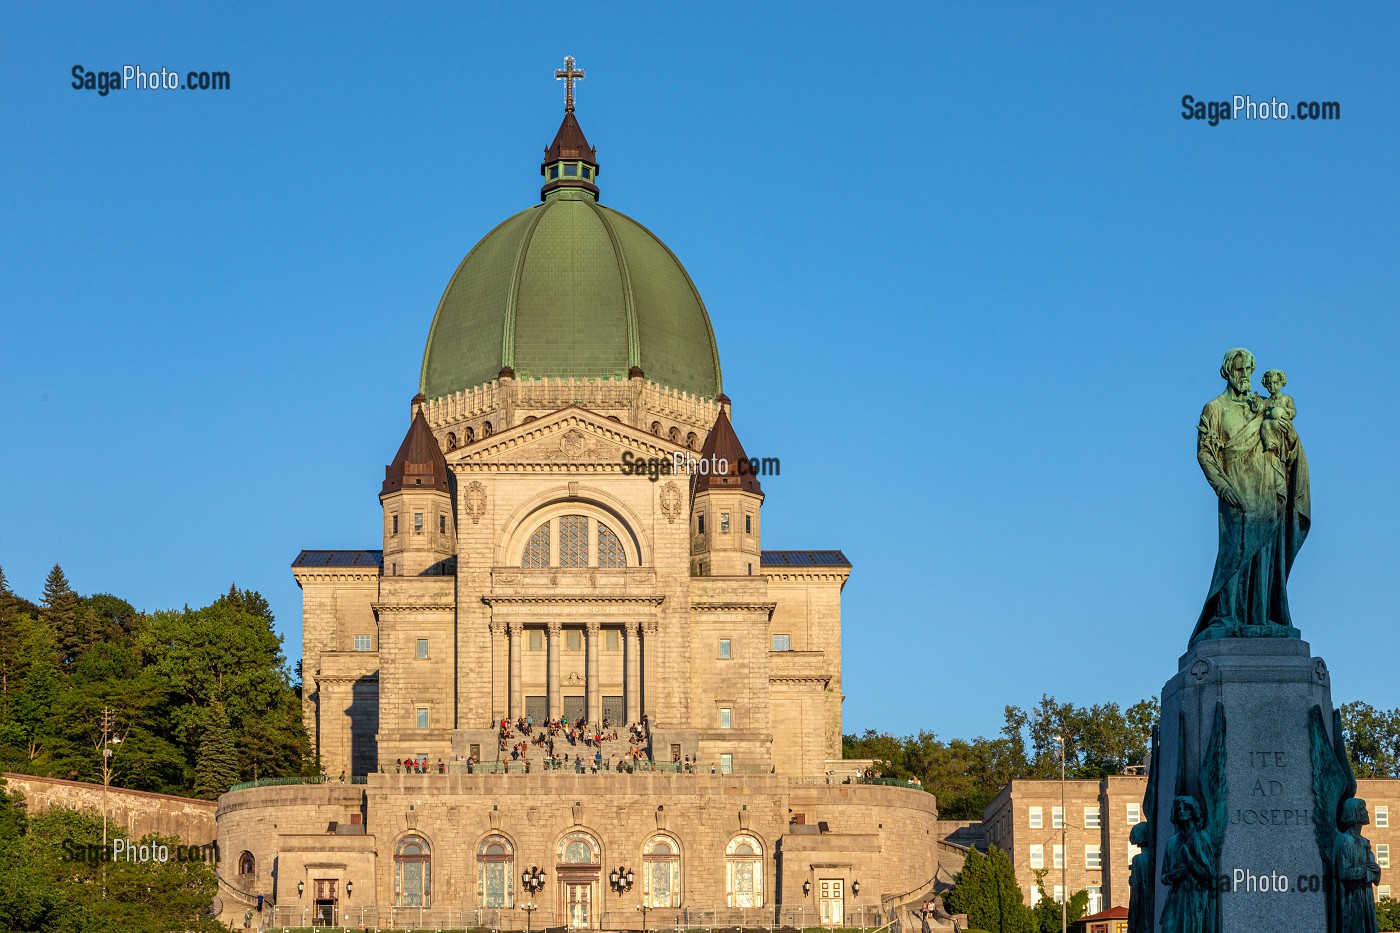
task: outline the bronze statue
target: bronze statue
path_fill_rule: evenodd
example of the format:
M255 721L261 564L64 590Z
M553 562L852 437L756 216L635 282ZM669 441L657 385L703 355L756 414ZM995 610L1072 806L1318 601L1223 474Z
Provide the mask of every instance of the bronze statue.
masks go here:
M1205 405L1198 426L1198 462L1218 498L1219 526L1218 553L1210 589L1191 640L1230 637L1301 637L1290 618L1286 590L1288 575L1310 526L1310 500L1307 461L1292 421L1296 411L1292 398L1278 392L1285 380L1280 370L1269 371L1272 396L1267 402L1253 392L1250 381L1256 364L1253 354L1241 347L1227 351L1219 373L1228 383L1225 391Z
M1190 789L1185 764L1186 755L1185 716L1181 715L1178 736L1179 747L1176 792L1170 817L1176 832L1167 840L1162 859L1162 882L1169 886L1161 916L1160 933L1220 933L1218 862L1227 823L1226 724L1223 703L1216 701L1211 735L1201 763L1194 790Z
M1340 713L1334 711L1332 737L1324 731L1321 707L1315 706L1310 710L1309 724L1314 800L1314 827L1318 848L1324 863L1323 883L1327 902L1327 933L1377 933L1378 924L1375 906L1375 887L1380 877L1380 869L1369 840L1361 835L1361 828L1370 823L1365 801L1355 796L1357 785L1342 739Z

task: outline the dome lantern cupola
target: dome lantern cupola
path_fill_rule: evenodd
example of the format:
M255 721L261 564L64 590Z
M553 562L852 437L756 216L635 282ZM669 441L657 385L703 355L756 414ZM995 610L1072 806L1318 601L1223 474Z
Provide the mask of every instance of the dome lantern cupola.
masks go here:
M581 189L591 194L596 201L599 191L595 181L599 172L595 149L588 142L574 114L573 81L584 79L584 71L575 69L573 56L565 58L565 68L556 72L556 79L564 81L566 86L566 105L564 118L551 145L545 149L541 172L546 181L541 190L541 201L551 192L562 189Z

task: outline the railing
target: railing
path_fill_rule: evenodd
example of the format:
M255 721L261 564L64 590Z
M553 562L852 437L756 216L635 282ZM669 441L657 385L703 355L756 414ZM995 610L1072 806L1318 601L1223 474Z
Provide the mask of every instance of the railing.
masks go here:
M234 785L228 789L234 791L251 788L271 786L331 783L329 779L318 776L300 776L296 777L262 778ZM359 779L358 783L364 783L364 779Z

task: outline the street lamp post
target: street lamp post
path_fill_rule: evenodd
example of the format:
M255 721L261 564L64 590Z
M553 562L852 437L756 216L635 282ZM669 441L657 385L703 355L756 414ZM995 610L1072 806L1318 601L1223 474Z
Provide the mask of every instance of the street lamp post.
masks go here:
M1067 825L1065 766L1065 739L1063 735L1057 735L1055 740L1059 743L1060 759L1060 776L1061 804L1060 808L1061 836L1061 868L1062 874L1061 895L1062 933L1067 933L1067 899L1068 895L1067 876L1068 853L1067 842Z
M527 928L526 933L530 933L531 927L531 918L534 911L538 909L538 905L532 902L527 902L520 905L521 909L526 912L527 922Z
M646 933L647 914L652 908L644 903L637 905L637 910L641 912L642 920L642 933Z

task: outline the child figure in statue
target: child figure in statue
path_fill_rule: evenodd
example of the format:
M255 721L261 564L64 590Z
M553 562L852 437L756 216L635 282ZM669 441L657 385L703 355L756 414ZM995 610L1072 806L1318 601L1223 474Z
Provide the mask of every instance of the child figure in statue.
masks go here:
M1269 399L1263 401L1263 420L1261 431L1264 450L1281 454L1287 450L1289 438L1292 434L1292 422L1296 415L1296 406L1293 397L1282 393L1282 389L1287 383L1286 375L1282 370L1272 369L1264 374L1262 381L1264 386L1270 393Z
M1184 795L1174 798L1171 814L1171 821L1176 830L1167 843L1162 866L1162 881L1170 887L1162 915L1160 929L1163 933L1217 933L1217 919L1218 902L1214 876L1216 856L1210 837L1205 830L1199 806L1193 797Z
M1130 862L1129 887L1128 933L1153 933L1154 916L1153 905L1156 884L1151 872L1151 853L1147 850L1150 840L1150 826L1146 821L1135 824L1130 831L1129 842L1140 850Z
M1380 879L1380 868L1369 841L1361 835L1361 828L1370 822L1365 801L1359 798L1350 798L1343 802L1341 824L1344 830L1336 836L1333 851L1333 870L1337 883L1337 900L1334 912L1342 933L1377 933L1378 925L1375 904L1374 887Z

